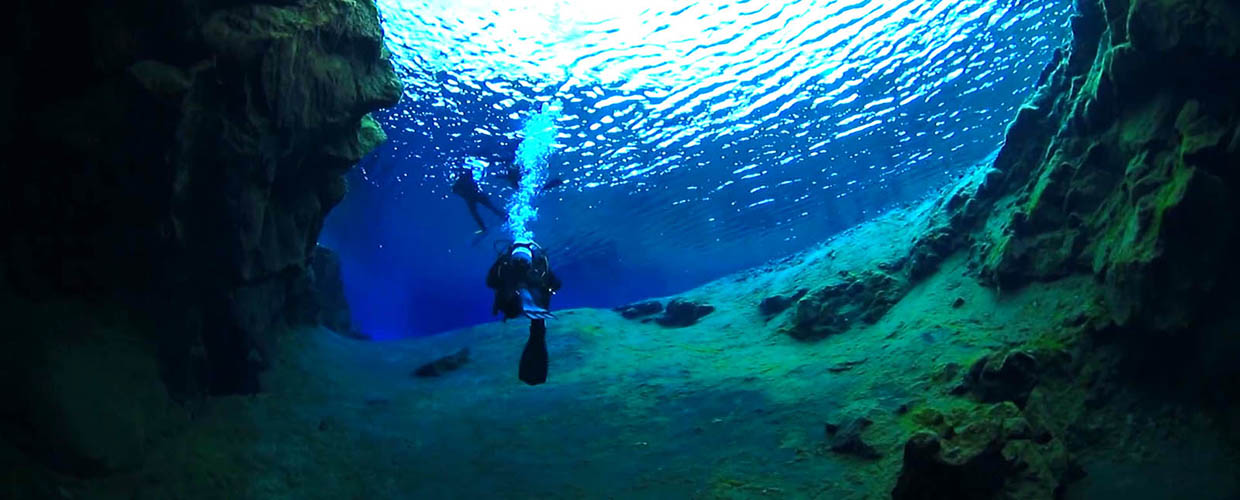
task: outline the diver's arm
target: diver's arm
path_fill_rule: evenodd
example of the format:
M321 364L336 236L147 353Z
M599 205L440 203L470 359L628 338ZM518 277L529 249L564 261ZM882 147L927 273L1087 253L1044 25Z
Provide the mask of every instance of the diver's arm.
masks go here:
M553 292L558 291L561 287L562 284L558 277L552 272L548 268L546 276L546 287Z

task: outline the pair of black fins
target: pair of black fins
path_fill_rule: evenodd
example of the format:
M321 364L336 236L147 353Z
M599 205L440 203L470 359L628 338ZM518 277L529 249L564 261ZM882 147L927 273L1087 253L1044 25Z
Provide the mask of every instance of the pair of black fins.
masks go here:
M523 350L519 366L519 379L529 385L538 385L546 382L549 366L549 358L546 343L546 320L555 317L549 310L537 304L532 295L528 290L523 289L518 292L522 299L522 311L531 321L529 337Z
M519 366L519 379L529 385L539 385L546 382L549 365L548 353L546 343L546 332L545 319L533 319L531 323L530 333L522 353Z

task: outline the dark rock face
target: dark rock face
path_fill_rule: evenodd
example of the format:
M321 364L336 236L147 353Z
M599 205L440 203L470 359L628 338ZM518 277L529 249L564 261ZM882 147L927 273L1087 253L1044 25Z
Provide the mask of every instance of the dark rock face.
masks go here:
M0 194L11 203L12 224L0 246L10 286L25 298L86 297L125 301L134 312L155 316L156 323L177 325L161 343L166 352L186 351L201 338L209 368L212 394L257 391L257 374L273 345L267 332L294 319L291 300L303 284L324 215L345 195L344 172L385 137L368 112L396 102L401 90L385 54L373 1L309 0L293 3L188 1L91 2L68 9L37 2L19 2L9 31L16 36L10 93L13 121L3 128L4 147L38 152L40 163L13 166ZM66 45L76 48L76 64L49 64ZM42 19L56 19L57 29L28 25Z
M686 327L694 324L701 318L709 314L716 309L712 306L683 299L674 299L668 303L666 310L662 316L656 318L656 322L661 325L667 327Z
M810 291L806 287L798 290L790 296L776 295L765 298L759 303L759 312L764 316L770 317L784 311L803 297Z
M13 440L39 440L22 450L45 466L73 476L103 475L137 466L151 443L186 420L178 404L213 394L258 392L258 374L270 361L277 327L316 320L298 299L311 285L309 266L324 216L345 194L344 172L385 137L368 112L396 102L401 88L384 52L377 12L372 0L303 0L298 2L90 0L71 6L21 1L12 6L4 22L12 47L5 59L0 143L17 158L37 158L6 167L0 194L6 201L6 229L0 236L0 291L13 294L2 302L34 311L77 301L104 305L128 313L113 324L61 335L47 325L48 313L0 333L12 381L13 410L0 419L0 431ZM49 64L64 59L65 48L73 49L73 63ZM340 325L338 306L323 321Z
M658 301L648 301L630 304L612 309L618 312L626 319L634 319L659 313L663 310L663 305Z
M38 334L0 336L0 363L6 370L0 384L6 403L0 406L0 439L24 452L28 458L42 466L72 477L91 477L138 469L144 462L144 453L159 439L188 425L190 413L176 398L181 397L161 381L169 378L169 368L157 361L156 350L139 332L125 323L122 312L78 304L53 303L39 304L16 299L0 301L0 313L5 319L8 332L34 332ZM189 355L178 368L190 372L202 367ZM11 457L5 457L5 465L13 463Z
M353 329L349 305L345 296L341 273L339 256L331 250L322 246L316 246L311 261L312 283L309 297L313 314L312 321L322 325L342 335L365 340L367 336Z
M447 373L458 369L469 361L469 348L463 348L453 354L445 356L423 365L416 369L412 374L417 377L437 377Z
M896 500L957 498L962 499L1043 499L1056 498L1066 484L1074 478L1077 470L1060 440L1043 430L1034 429L1016 406L1009 402L975 409L971 412L942 415L935 412L922 412L918 416L930 429L919 431L906 442L902 469L891 497Z

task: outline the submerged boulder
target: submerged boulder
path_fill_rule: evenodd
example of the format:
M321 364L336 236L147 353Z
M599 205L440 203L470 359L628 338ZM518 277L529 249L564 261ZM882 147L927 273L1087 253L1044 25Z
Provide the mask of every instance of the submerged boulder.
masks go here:
M984 402L992 402L1010 401L1020 407L1024 406L1031 392L1039 380L1039 361L1032 352L1018 350L1009 352L991 354L984 356L972 365L964 380L964 387L975 394Z
M1056 498L1067 484L1078 477L1079 471L1060 440L1044 430L1034 428L1013 403L1002 403L944 415L931 410L921 411L915 416L931 428L918 431L905 444L901 471L892 494L893 500L925 500L950 498L970 500L1009 499L1043 499Z
M469 348L465 347L453 354L442 357L427 363L414 370L412 375L425 378L430 377L437 377L447 373L458 369L469 361Z
M846 331L857 321L874 323L901 298L905 290L906 282L882 271L866 271L859 273L844 273L843 281L826 286L800 299L797 303L791 327L786 330L791 336L800 340L815 340Z
M759 303L759 312L768 318L784 311L803 297L810 291L806 288L801 288L789 296L777 295L765 298Z
M620 314L627 319L634 319L659 313L663 310L663 305L658 300L647 301L629 304L612 309Z
M660 325L667 327L685 327L693 325L701 318L711 313L716 309L713 306L679 298L669 302L663 315L657 318L656 322Z
M881 457L880 453L872 446L864 441L861 433L873 423L870 419L863 417L853 417L840 424L825 424L825 430L828 440L828 447L831 451L842 454L851 455L861 458L872 459Z

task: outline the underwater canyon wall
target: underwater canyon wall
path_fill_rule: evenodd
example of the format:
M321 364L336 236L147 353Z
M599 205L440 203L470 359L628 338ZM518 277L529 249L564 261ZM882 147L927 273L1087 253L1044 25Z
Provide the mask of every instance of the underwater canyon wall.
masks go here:
M979 359L951 393L986 403L973 414L918 414L920 431L907 441L894 498L1053 498L1083 474L1072 457L1088 451L1108 428L1122 428L1121 418L1153 408L1204 415L1225 443L1240 444L1240 322L1233 313L1240 304L1237 261L1240 251L1240 88L1240 6L1227 0L1077 0L1071 21L1072 39L1044 70L1036 91L1009 127L998 156L943 192L908 229L915 234L902 257L840 272L839 278L800 299L784 330L797 339L810 340L846 331L854 321L872 324L951 254L965 252L972 274L1000 296L1032 285L1077 275L1091 276L1102 293L1098 303L1081 304L1082 314L1065 319L1054 331L1038 333L1021 346L997 349ZM977 431L972 437L953 434L961 427ZM1126 403L1110 403L1115 393L1126 393ZM1169 417L1159 425L1188 425Z
M1221 412L1225 432L1240 438L1240 369L1233 360L1240 355L1240 323L1233 312L1240 303L1236 257L1240 255L1240 172L1240 95L1234 82L1240 81L1240 6L1224 0L1079 0L1072 20L1073 42L1048 68L1045 83L1009 126L1006 144L971 200L969 252L982 281L1001 291L1078 273L1093 275L1106 296L1087 326L1096 332L1083 338L1087 344L1117 357L1115 371L1155 396Z
M974 249L983 278L996 286L1007 288L1078 272L1092 272L1104 281L1111 293L1107 304L1113 322L1164 331L1186 328L1200 318L1216 291L1233 291L1236 238L1236 162L1240 148L1240 100L1235 83L1240 76L1240 10L1230 1L1079 1L1073 22L1074 44L1052 64L1046 85L1018 115L979 199L988 210Z
M1236 258L1240 255L1239 200L1240 118L1240 7L1223 0L1078 0L1072 22L1073 42L1049 64L1036 95L1020 110L993 165L960 185L946 200L957 247L969 252L972 270L999 293L1076 274L1093 275L1104 296L1088 316L1070 320L1055 334L1077 348L1062 351L1058 340L1032 340L1026 351L998 351L980 359L970 375L1003 386L1030 376L1058 377L1068 390L1034 389L1040 404L1015 400L1023 417L1044 437L1030 441L1019 432L996 431L987 448L933 429L916 434L905 446L904 467L894 495L898 498L927 498L926 490L954 496L985 491L979 498L1049 498L1081 475L1070 458L1089 447L1088 420L1112 422L1133 407L1107 407L1111 393L1128 391L1150 404L1206 413L1226 442L1240 443L1240 408L1235 402L1240 384L1240 336L1234 310L1240 303ZM1003 418L975 415L964 420L975 428L1002 428ZM969 481L983 472L1007 471L1008 477L983 486ZM1008 366L1015 355L1034 361L1031 370ZM985 457L987 450L1002 450L1002 456Z
M8 222L1 246L0 292L10 313L40 309L29 305L72 299L91 305L60 316L91 315L97 308L122 311L120 321L143 343L112 360L98 374L80 373L118 386L95 397L154 401L155 413L164 412L162 400L258 391L258 375L269 356L273 326L316 321L338 313L315 310L312 258L325 214L346 195L345 172L386 137L368 112L396 103L402 90L384 48L377 10L372 0L173 0L92 1L69 7L54 3L20 0L9 9L10 52L5 57L3 144L10 156L2 189ZM118 420L116 429L86 429L109 416L73 405L72 396L48 389L47 385L70 386L88 381L64 379L67 367L64 352L80 347L88 358L91 344L110 337L82 325L67 327L63 339L37 317L20 320L9 317L17 325L4 333L5 363L15 374L5 385L18 403L5 416L9 426L61 448L46 453L55 468L98 472L133 463L129 443L95 445L65 436L97 433L127 436L135 433ZM132 390L148 382L164 388Z
M944 193L922 224L906 258L862 271L834 286L857 290L864 308L826 289L812 293L798 304L798 320L788 332L798 337L817 337L816 330L838 331L844 326L826 327L816 318L840 319L835 313L842 308L862 308L861 318L876 318L948 255L964 249L982 281L1001 291L1081 273L1094 275L1107 287L1106 320L1118 326L1146 332L1182 332L1210 322L1238 300L1236 255L1240 255L1236 163L1240 155L1240 99L1234 82L1240 81L1240 8L1224 0L1078 0L1072 20L1073 39L1045 69L1034 96L1019 111L994 162L970 174Z

